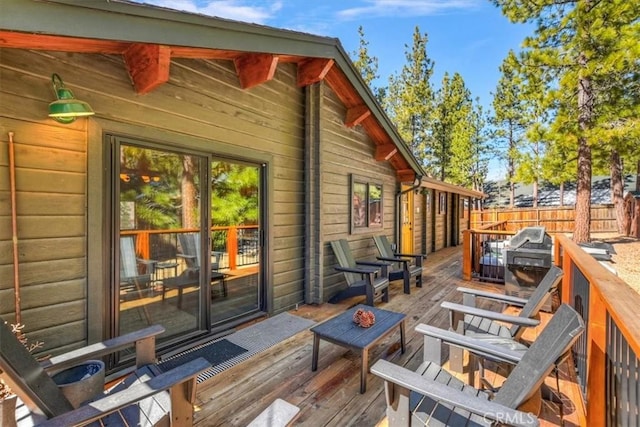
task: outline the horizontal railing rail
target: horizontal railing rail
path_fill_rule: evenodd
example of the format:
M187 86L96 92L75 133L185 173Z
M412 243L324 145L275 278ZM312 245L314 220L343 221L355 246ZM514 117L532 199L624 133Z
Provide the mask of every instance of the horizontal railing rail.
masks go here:
M220 252L224 254L219 268L223 269L227 268L232 270L244 266L257 264L258 260L259 236L259 229L257 225L241 226L215 226L211 227L212 237L212 251ZM120 235L131 235L136 236L136 254L143 259L152 259L163 261L169 258L175 258L176 249L178 245L178 234L196 232L200 229L184 228L185 229L155 230L122 230Z

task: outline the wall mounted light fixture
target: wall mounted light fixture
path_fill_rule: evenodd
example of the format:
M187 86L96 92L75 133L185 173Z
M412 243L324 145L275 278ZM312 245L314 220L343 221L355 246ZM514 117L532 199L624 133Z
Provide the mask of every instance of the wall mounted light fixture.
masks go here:
M94 112L88 103L75 99L71 90L67 89L59 75L54 73L52 76L52 83L57 99L49 104L49 117L51 117L58 122L66 124L72 123L78 117L94 115Z

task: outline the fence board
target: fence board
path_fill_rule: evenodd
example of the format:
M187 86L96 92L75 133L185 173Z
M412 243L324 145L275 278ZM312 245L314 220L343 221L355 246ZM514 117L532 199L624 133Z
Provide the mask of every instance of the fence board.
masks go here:
M487 224L506 221L506 231L516 231L524 227L535 226L544 226L548 232L570 233L574 231L575 211L573 207L544 207L540 208L524 208L504 209L476 210L471 212L471 229L480 229ZM617 232L616 215L614 206L592 206L591 211L591 232Z

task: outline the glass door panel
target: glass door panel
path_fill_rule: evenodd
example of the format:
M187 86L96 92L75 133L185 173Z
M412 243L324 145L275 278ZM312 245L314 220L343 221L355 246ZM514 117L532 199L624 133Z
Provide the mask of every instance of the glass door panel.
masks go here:
M203 319L201 283L206 283L204 273L208 267L208 262L200 262L199 251L208 242L209 234L201 235L201 201L208 200L208 189L203 190L200 185L207 162L205 157L167 151L120 142L116 149L118 157L117 196L116 204L119 208L118 224L119 266L120 273L115 284L117 328L119 335L153 324L162 324L167 332L161 336L161 341L182 337L202 329Z
M262 302L260 277L261 239L260 219L261 215L260 195L261 181L261 166L214 159L210 166L211 194L212 245L211 250L212 263L211 280L211 323L215 325L261 309Z

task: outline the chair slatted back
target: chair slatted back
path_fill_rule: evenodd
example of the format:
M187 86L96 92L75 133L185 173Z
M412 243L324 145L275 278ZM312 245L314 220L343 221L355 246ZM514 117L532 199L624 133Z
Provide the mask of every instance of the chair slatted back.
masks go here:
M197 231L192 233L182 233L178 235L179 240L183 255L186 255L185 261L188 268L195 269L199 269L201 264L200 235Z
M137 258L135 250L135 243L134 236L120 236L120 276L121 280L126 281L132 278L135 278L139 275L137 262Z
M10 326L0 317L0 376L17 396L28 406L31 411L42 414L48 418L65 413L73 409L71 404L62 393L58 387L37 361L11 331Z
M510 374L496 394L494 400L504 405L515 409L536 393L559 359L567 353L583 331L585 327L583 319L573 308L566 304L562 304Z
M339 239L341 240L331 241L330 244L337 259L340 266L353 268L357 266L355 259L352 254L348 241L345 239ZM349 286L351 286L355 283L361 280L361 276L354 273L343 272Z
M548 298L557 288L563 275L563 270L556 266L552 266L535 289L526 303L523 307L519 314L520 317L527 318L532 318L536 316L542 308ZM519 325L513 325L510 329L511 336L518 338L523 332L525 328Z
M379 235L373 237L374 241L379 252L381 256L386 257L394 257L395 253L386 235Z
M380 255L380 256L388 258L397 258L393 249L386 235L379 235L373 237L376 246ZM398 269L403 267L400 263L393 263L393 269Z

